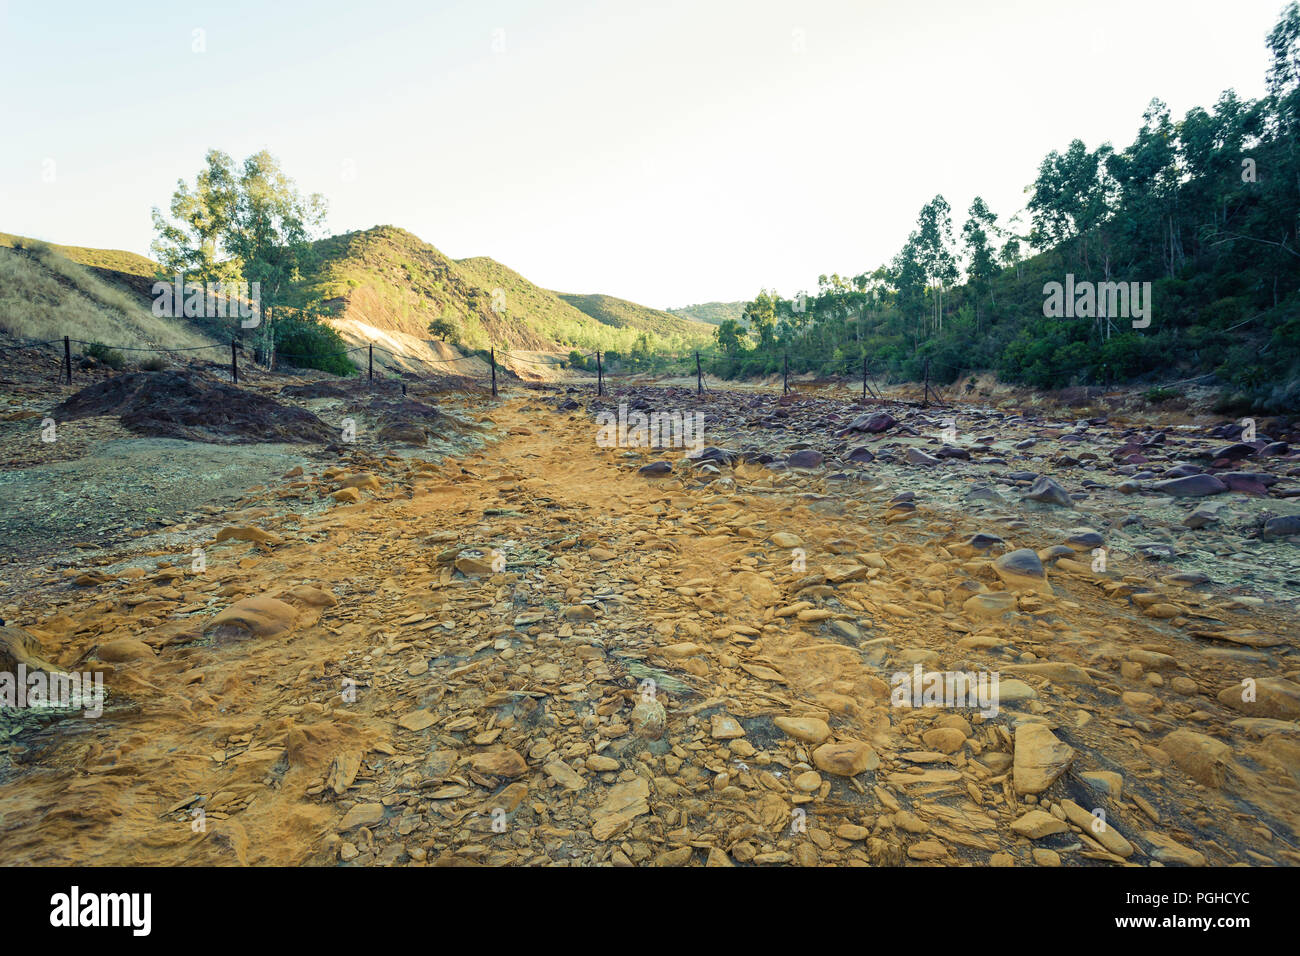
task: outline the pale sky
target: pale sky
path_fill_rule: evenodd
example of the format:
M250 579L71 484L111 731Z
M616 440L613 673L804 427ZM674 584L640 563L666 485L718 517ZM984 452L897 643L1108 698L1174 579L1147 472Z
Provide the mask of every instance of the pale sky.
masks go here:
M713 300L749 299L764 285L790 295L827 273L856 274L889 260L905 240L922 205L938 192L954 207L956 236L971 198L980 194L1003 220L1022 207L1041 158L1075 139L1130 144L1149 100L1158 95L1180 119L1192 105L1210 107L1226 87L1250 98L1263 95L1267 36L1285 5L1284 0L1095 0L1086 4L1048 0L733 0L386 2L44 2L0 0L0 137L0 230L71 244L150 252L152 206L166 207L177 178L193 180L209 147L241 159L266 147L305 192L320 191L328 199L330 233L393 223L456 258L488 255L548 289L614 294L660 308Z

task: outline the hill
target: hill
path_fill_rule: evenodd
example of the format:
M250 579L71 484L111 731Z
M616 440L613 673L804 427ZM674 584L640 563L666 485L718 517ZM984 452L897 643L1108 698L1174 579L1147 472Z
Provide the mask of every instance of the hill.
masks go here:
M489 298L451 259L409 232L393 226L381 226L326 238L313 243L314 261L290 295L292 304L303 306L316 302L330 311L330 322L350 341L373 341L387 348L413 349L414 357L437 360L447 357L440 349L430 353L425 346L432 337L428 327L435 319L448 322L455 332L444 337L453 345L469 349L486 348L495 342L499 347L541 348L548 343L522 323L491 311Z
M330 322L350 341L374 341L422 350L433 337L461 349L480 350L492 346L521 351L548 351L578 349L632 350L644 333L651 351L675 344L692 332L692 324L649 308L607 296L574 298L600 300L612 321L605 322L487 256L453 260L408 231L387 225L318 240L314 245L315 262L293 293L296 306L318 303L331 311ZM429 324L440 319L446 327L440 336L429 331ZM446 358L441 354L424 358Z
M44 245L62 257L78 264L104 271L120 273L124 275L153 279L159 269L157 263L146 257L123 250L113 250L61 245L43 242L25 237L0 232L0 247L14 248L33 243Z
M642 330L667 338L679 338L685 341L707 341L712 337L713 331L703 323L605 294L577 294L555 293L564 301L603 324L613 327Z
M603 294L579 295L554 292L537 286L516 272L488 257L475 257L456 261L464 273L490 299L495 290L501 290L501 303L506 315L521 321L559 347L630 352L638 348L650 351L666 351L684 348L708 338L709 330L646 306Z
M118 275L116 270L96 270L64 256L59 250L77 249L6 235L0 247L0 328L21 338L51 341L67 336L85 342L100 342L130 348L193 348L217 342L184 320L155 317L149 307L150 299L101 278L102 274ZM112 262L132 269L140 266L128 259L112 259L92 255L103 250L82 250L82 260ZM146 277L134 275L141 282Z
M716 326L729 319L740 321L746 303L742 301L734 302L719 302L716 301L666 310L676 316L693 321Z
M455 266L476 295L491 308L494 303L499 311L508 321L522 325L534 337L535 349L547 344L562 345L579 344L583 338L582 331L592 326L590 319L570 306L553 293L534 284L518 273L488 257L473 257L455 261Z
M709 326L608 295L569 295L551 292L487 256L454 260L413 234L396 226L384 225L314 241L303 273L281 302L266 303L287 318L302 309L322 314L348 347L371 343L399 354L393 365L408 367L413 363L442 364L490 347L528 353L599 349L627 354L685 350L710 338ZM113 301L107 313L78 304L85 313L84 331L112 344L133 345L150 337L160 342L171 332L149 313L152 285L160 267L150 259L127 252L45 244L0 233L0 250L9 254L8 325L16 334L49 339L65 333L73 306L58 305L56 317L31 318L32 310L18 302L51 301L46 289L51 277L32 270L32 249L42 249L41 256L58 262L67 301L74 290L100 304ZM119 335L113 315L131 313ZM187 334L204 334L186 324Z

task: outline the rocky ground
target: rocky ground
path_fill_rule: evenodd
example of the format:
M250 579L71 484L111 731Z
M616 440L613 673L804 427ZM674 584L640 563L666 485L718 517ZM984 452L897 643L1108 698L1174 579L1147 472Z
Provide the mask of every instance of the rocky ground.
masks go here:
M82 549L29 547L5 567L0 658L104 673L110 696L103 717L12 715L0 727L0 841L11 864L617 865L1288 865L1300 863L1300 669L1294 627L1300 583L1300 467L1287 423L1261 421L1251 442L1222 419L1161 429L1146 422L1048 416L973 405L927 410L900 401L862 407L840 398L638 387L598 398L588 385L511 388L495 403L480 391L437 390L406 397L269 377L253 386L335 428L353 417L357 440L295 445L298 462L273 478L250 474L234 501L190 505ZM598 445L599 413L702 412L704 452ZM996 707L946 706L899 689L924 674L997 678ZM32 486L58 462L26 462L3 478ZM67 423L71 443L85 429L126 427L107 413Z

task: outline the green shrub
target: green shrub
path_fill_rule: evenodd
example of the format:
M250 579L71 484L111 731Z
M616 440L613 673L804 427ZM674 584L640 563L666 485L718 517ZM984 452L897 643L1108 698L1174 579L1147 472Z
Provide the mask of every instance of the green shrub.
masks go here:
M348 358L346 344L336 330L331 327L309 319L294 318L277 320L274 328L276 359L300 368L312 368L342 376L357 375L357 369Z
M100 342L94 342L87 347L85 354L98 362L115 370L121 370L125 365L125 358L122 353Z
M1236 416L1247 414L1253 410L1254 404L1248 396L1234 392L1224 392L1217 399L1212 407L1212 411L1216 414Z
M154 372L164 370L169 365L163 356L154 356L147 359L140 364L141 370Z
M456 322L446 317L439 317L428 323L428 330L433 337L447 342L458 347L461 343L460 329Z

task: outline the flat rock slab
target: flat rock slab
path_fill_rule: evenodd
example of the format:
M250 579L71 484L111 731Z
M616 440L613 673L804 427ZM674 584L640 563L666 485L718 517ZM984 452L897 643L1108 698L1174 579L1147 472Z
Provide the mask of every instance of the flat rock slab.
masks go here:
M1016 792L1024 794L1038 794L1050 787L1069 767L1076 753L1072 748L1058 739L1046 725L1038 723L1027 723L1016 729L1014 741L1013 779Z

